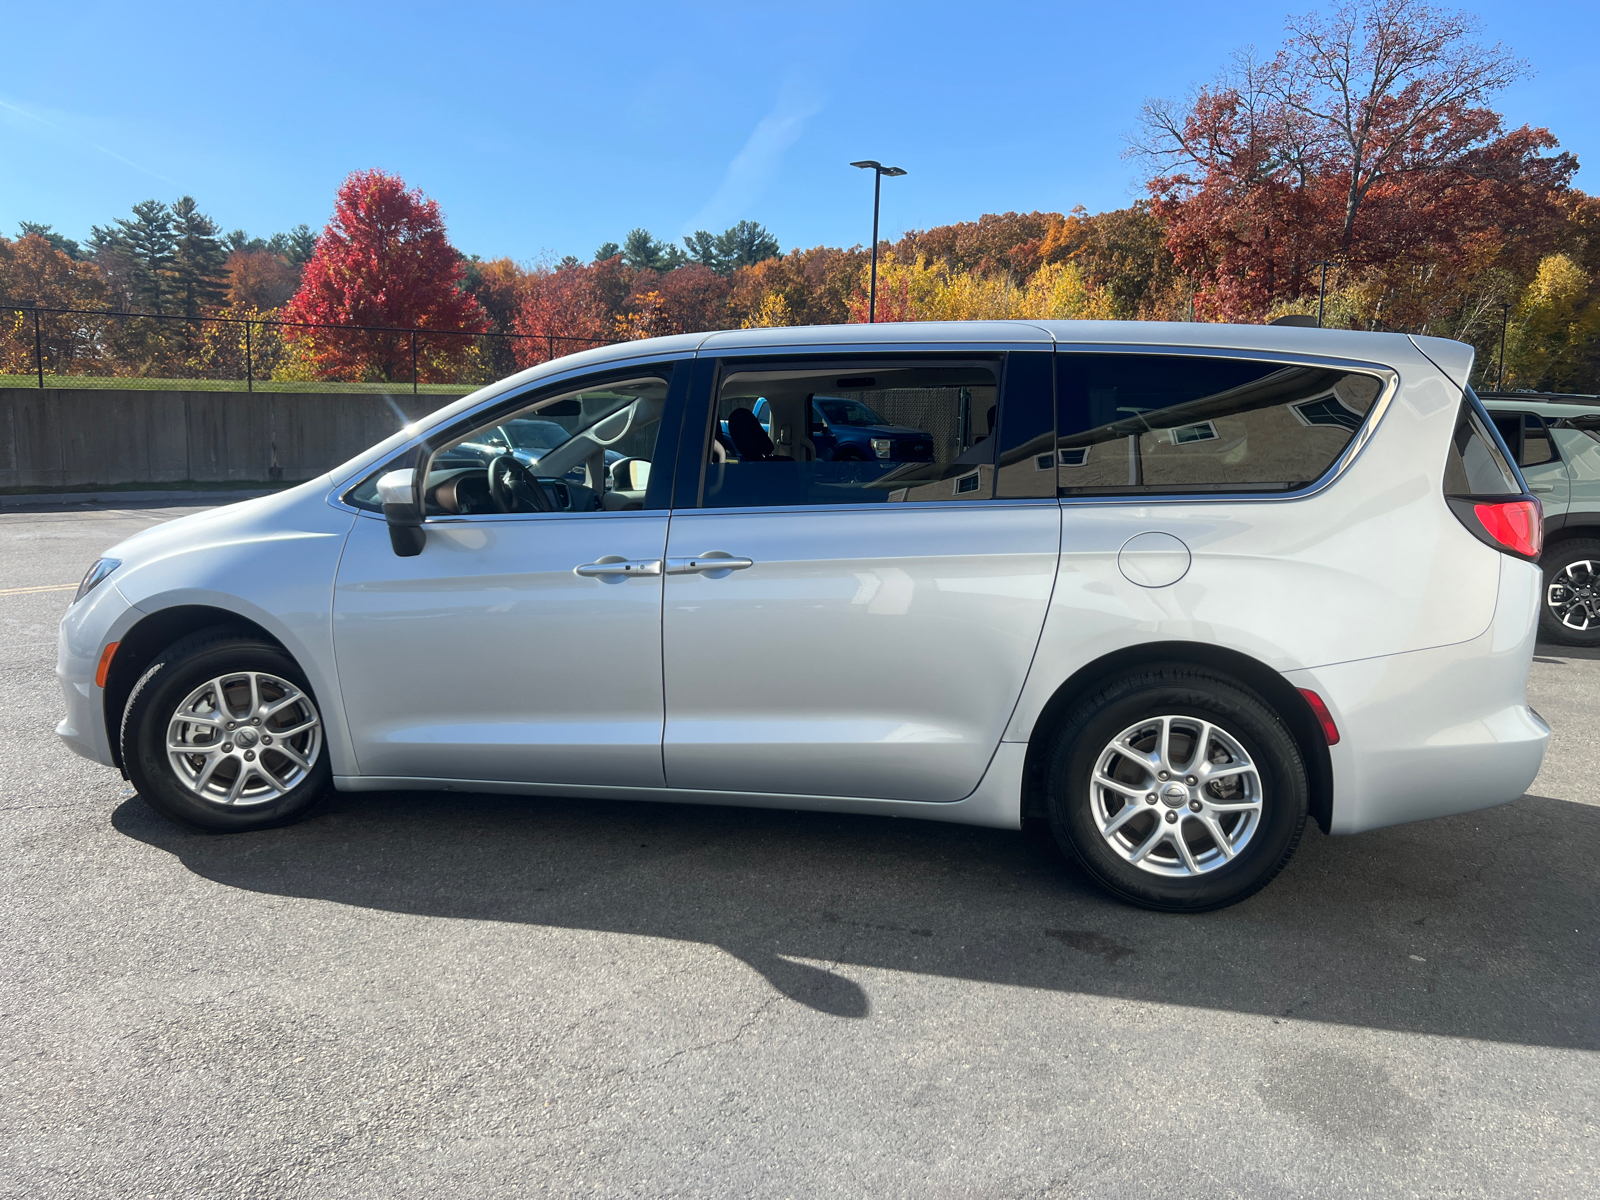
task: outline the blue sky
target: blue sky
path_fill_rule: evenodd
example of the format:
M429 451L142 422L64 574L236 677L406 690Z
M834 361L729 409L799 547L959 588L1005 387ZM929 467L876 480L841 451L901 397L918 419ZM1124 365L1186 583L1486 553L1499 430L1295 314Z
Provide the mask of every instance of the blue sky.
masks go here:
M986 3L623 4L343 4L328 1L263 5L6 4L7 68L0 76L0 232L11 235L20 219L42 220L79 239L144 198L192 194L221 225L260 234L327 219L336 185L352 169L377 166L398 173L442 203L453 241L466 252L528 260L591 252L640 224L663 238L752 218L768 225L785 247L866 242L870 233L870 175L846 165L865 156L907 168L909 176L885 182L884 234L1011 210L1120 207L1139 195L1139 165L1121 156L1146 96L1178 96L1215 74L1235 47L1278 45L1286 14L1310 7L1306 0L1214 4ZM1507 42L1537 73L1501 97L1510 123L1545 125L1587 164L1578 185L1600 190L1600 116L1593 64L1600 49L1600 2L1493 3L1476 5L1487 40Z

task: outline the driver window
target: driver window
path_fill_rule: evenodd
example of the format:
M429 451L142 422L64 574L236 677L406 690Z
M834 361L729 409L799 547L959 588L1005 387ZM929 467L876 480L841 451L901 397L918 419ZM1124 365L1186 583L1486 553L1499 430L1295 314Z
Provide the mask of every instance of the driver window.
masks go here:
M426 514L431 517L541 512L576 513L627 511L644 508L668 387L667 379L655 376L616 380L567 392L547 394L521 408L499 411L492 420L456 438L435 452L429 464L425 492Z

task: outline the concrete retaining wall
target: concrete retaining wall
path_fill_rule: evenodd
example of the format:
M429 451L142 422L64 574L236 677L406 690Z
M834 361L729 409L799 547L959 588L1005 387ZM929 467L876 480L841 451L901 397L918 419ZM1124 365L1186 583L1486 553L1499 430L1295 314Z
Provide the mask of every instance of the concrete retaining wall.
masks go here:
M99 485L276 480L296 481L315 477L396 431L401 426L457 399L453 395L345 393L262 393L0 388L0 489L66 488Z

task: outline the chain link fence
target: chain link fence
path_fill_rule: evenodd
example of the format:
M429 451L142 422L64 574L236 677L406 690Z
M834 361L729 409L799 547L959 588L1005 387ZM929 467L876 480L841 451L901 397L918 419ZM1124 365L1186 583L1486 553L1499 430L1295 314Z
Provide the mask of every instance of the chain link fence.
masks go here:
M379 391L464 392L557 357L621 340L550 333L471 333L402 326L356 326L284 321L262 314L193 316L23 305L0 307L0 387L93 387L297 391L315 391L331 386Z

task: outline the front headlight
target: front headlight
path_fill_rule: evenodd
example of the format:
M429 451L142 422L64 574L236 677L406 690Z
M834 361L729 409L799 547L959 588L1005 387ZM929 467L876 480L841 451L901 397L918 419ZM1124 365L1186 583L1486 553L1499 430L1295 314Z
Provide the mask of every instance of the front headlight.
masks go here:
M877 458L886 459L890 457L893 449L892 439L884 438L871 438L871 445Z
M100 558L93 563L81 581L73 600L74 604L83 598L120 566L122 561L109 558Z

